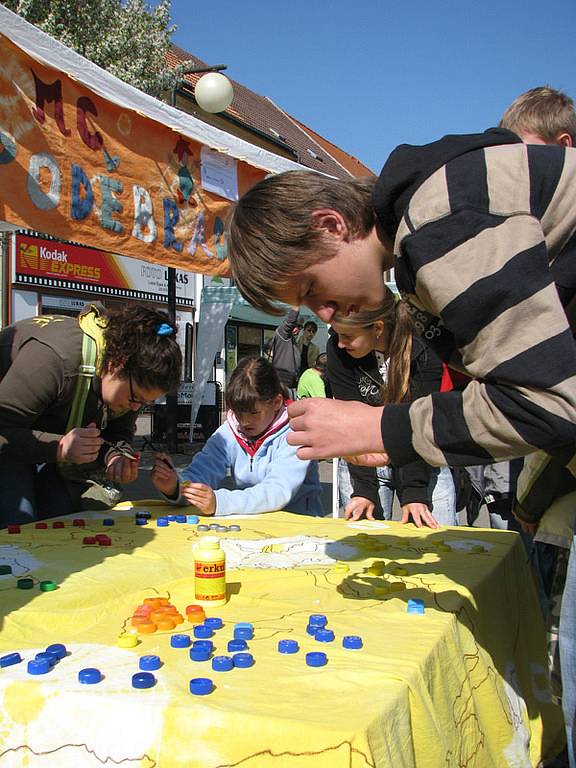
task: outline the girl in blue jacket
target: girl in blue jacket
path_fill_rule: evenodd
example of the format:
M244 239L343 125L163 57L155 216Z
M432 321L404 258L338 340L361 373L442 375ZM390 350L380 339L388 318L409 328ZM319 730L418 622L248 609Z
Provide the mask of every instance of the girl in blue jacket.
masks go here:
M226 393L228 411L226 421L208 440L179 478L168 455L160 453L156 455L151 478L156 489L171 501L195 506L201 514L221 516L254 514L279 510L317 516L324 515L317 462L297 459L296 448L286 442L289 427L285 397L275 368L263 357L252 356L242 359L230 377ZM235 490L217 488L230 468Z

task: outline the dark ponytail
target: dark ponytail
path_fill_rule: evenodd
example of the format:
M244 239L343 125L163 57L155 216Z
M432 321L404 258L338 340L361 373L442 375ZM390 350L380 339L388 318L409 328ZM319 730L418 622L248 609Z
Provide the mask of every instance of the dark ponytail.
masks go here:
M109 313L109 320L104 333L105 343L104 366L108 365L121 368L132 376L137 384L146 389L159 389L169 393L177 390L181 379L182 355L176 338L177 332L177 325L170 322L168 315L164 312L140 305L130 305Z

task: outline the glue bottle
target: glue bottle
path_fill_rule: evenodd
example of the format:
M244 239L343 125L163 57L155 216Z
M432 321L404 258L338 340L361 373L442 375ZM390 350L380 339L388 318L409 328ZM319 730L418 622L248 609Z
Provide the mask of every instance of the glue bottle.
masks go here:
M220 541L217 537L207 536L201 539L194 549L195 577L195 602L204 606L218 606L223 605L227 602L226 579L225 552L220 548Z

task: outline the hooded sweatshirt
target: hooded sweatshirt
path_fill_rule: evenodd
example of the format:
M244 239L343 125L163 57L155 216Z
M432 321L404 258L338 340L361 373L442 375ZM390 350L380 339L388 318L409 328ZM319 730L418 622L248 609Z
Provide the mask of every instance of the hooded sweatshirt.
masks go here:
M323 516L322 494L317 461L301 461L296 454L297 447L289 445L286 440L289 429L288 416L285 402L275 420L259 438L252 440L243 435L233 412L229 410L226 421L208 440L202 450L195 455L191 463L181 474L181 480L207 484L216 490L230 468L235 490L220 488L216 491L216 516L243 515L282 510L314 516Z
M433 466L483 464L525 455L541 448L571 470L576 470L576 347L566 314L573 314L576 277L576 149L525 144L505 129L495 129L473 136L449 136L425 147L402 146L393 152L382 171L374 190L373 203L378 223L394 241L395 279L420 334L447 364L473 378L464 390L429 395L412 403L385 407L381 432L393 464L403 466L420 456Z

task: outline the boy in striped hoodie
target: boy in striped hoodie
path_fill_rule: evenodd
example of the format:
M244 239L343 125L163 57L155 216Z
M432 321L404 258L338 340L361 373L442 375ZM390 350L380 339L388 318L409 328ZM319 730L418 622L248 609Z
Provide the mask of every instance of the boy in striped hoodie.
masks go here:
M234 208L229 229L229 254L236 285L247 300L261 310L275 312L274 300L309 307L327 324L335 314L376 308L383 299L383 273L394 265L396 283L422 337L448 365L473 379L463 391L438 392L415 401L374 408L361 403L316 399L300 400L289 407L293 434L288 438L305 460L385 451L396 467L421 458L433 466L485 464L543 451L555 471L549 499L576 490L576 149L562 146L527 145L512 131L500 127L477 135L447 136L427 146L402 145L392 153L377 180L336 180L305 171L289 172L263 180L249 190ZM568 739L572 740L573 712L567 714ZM545 511L545 503L537 504L537 515ZM576 579L576 568L571 568L568 577ZM576 604L575 583L571 593Z

